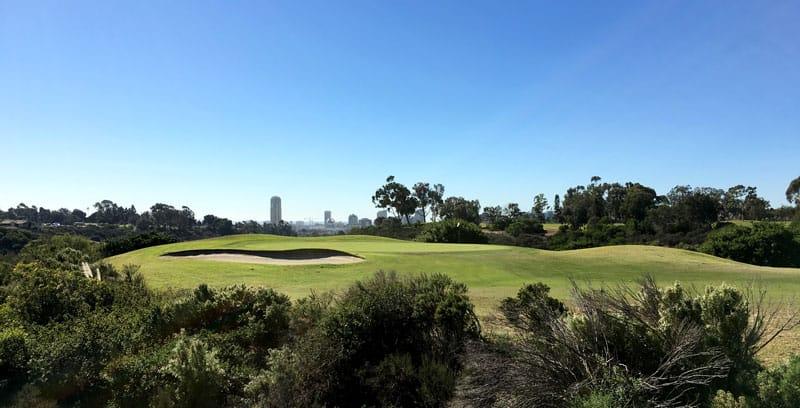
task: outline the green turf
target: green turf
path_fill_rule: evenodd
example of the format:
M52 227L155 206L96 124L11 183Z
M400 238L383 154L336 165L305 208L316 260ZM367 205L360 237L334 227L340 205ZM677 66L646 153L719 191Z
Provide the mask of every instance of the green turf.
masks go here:
M152 247L112 257L108 260L115 265L138 264L148 283L155 288L192 288L203 282L213 286L240 284L272 287L293 297L303 297L313 290L321 291L342 288L381 269L407 274L442 272L469 286L470 294L480 313L485 315L494 309L501 298L514 294L524 283L540 281L551 286L556 297L568 297L570 277L582 282L589 280L593 286L631 282L648 272L660 282L667 284L677 280L701 288L707 284L725 282L738 285L748 285L757 280L767 289L771 298L789 297L800 291L800 269L758 267L685 250L648 246L614 246L571 251L549 251L526 248L488 245L450 244L430 244L364 236L309 237L298 238L264 235L238 235ZM231 263L203 260L161 258L162 253L190 249L219 249L223 248L274 250L305 248L326 248L344 251L365 258L365 262L345 265L307 265L285 266Z

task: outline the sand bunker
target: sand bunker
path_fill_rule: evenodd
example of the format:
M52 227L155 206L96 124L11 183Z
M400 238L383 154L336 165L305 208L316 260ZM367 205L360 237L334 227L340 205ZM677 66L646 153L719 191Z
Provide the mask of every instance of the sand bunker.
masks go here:
M204 249L202 250L190 250L165 253L162 257L175 258L186 258L226 262L281 265L305 265L328 264L348 264L362 262L364 259L345 252L327 249L300 249L276 251L269 251L226 249Z

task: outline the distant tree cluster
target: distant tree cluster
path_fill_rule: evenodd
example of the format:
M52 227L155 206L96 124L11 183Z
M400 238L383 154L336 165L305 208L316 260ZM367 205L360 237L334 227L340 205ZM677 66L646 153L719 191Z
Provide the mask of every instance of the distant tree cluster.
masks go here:
M372 201L376 207L385 209L396 217L404 219L407 224L411 222L410 217L415 214L418 209L422 215L422 222L426 222L428 213L432 216L434 222L441 214L442 199L444 192L444 186L440 184L434 184L432 188L429 182L418 182L410 189L404 185L396 181L394 176L390 176L386 178L386 183L378 188L372 197Z
M35 206L29 206L23 203L19 203L16 208L10 208L6 211L0 210L0 219L25 220L34 223L58 223L66 225L86 221L86 213L77 209L71 210L64 208L53 211Z
M146 211L139 213L134 206L126 207L117 204L110 200L103 200L94 204L94 212L88 216L83 211L62 209L53 211L40 207L21 204L6 211L0 211L0 220L20 220L29 222L31 226L27 228L5 227L0 226L0 257L13 256L28 242L37 238L61 234L81 235L96 241L108 241L107 254L116 254L126 248L134 249L176 241L242 233L259 233L281 235L297 235L290 224L281 221L278 225L253 221L232 222L228 219L209 214L198 220L193 210L186 206L178 208L162 203L156 203Z

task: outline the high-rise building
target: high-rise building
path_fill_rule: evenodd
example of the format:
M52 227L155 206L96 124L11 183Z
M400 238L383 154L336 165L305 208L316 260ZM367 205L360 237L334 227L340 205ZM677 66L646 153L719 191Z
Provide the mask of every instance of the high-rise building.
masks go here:
M275 225L279 224L282 219L281 198L277 196L273 196L270 200L270 222Z
M359 225L362 227L368 227L372 225L372 220L371 220L368 218L363 218L359 220Z
M357 215L353 214L351 214L348 218L348 225L352 227L358 226L359 220Z
M333 222L331 215L331 211L330 210L326 210L325 212L324 210L324 223L325 225L332 224Z
M385 210L379 210L376 215L377 215L377 218L387 218L388 216L388 212Z

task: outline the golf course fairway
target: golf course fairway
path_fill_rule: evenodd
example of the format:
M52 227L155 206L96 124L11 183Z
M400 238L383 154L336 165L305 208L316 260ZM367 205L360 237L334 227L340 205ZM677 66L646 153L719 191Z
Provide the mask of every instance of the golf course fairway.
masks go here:
M443 273L466 285L479 314L491 313L502 298L514 295L523 284L540 281L549 285L556 297L565 298L569 296L570 278L593 286L612 285L633 282L646 273L653 275L660 284L668 284L677 281L700 290L706 285L724 282L740 286L756 284L766 289L770 299L788 299L800 291L800 269L763 267L740 263L692 251L654 246L623 245L568 251L552 251L506 246L470 244L438 244L404 241L372 236L289 237L249 234L229 236L150 247L112 257L107 260L118 267L127 264L137 264L147 283L154 288L193 288L203 283L213 286L240 284L271 287L294 298L306 296L311 292L343 288L380 270L395 271L400 274ZM202 259L161 256L172 252L205 249L225 250L276 251L303 249L325 249L339 251L363 258L363 262L336 265L318 264L285 265L224 262Z

